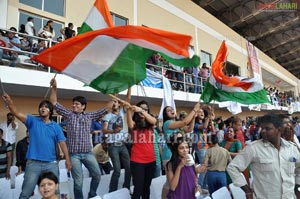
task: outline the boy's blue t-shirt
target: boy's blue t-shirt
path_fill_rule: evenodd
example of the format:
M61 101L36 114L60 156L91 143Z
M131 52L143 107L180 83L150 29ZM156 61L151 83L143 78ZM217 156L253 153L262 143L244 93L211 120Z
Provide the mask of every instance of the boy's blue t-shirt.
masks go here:
M30 142L26 156L26 159L29 159L42 161L51 162L56 160L56 147L58 143L66 140L66 139L60 126L56 123L52 121L48 123L45 123L43 119L40 117L36 117L31 115L27 115L25 125L28 129Z

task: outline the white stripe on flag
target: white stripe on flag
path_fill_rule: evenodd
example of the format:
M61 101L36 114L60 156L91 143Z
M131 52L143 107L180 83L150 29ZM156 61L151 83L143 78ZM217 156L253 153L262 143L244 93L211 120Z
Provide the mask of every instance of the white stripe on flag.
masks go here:
M111 37L102 35L94 38L72 61L66 68L63 72L74 77L74 76L84 82L89 83L99 76L109 68L115 61L119 56L121 52L125 49L128 44L128 42L120 40L115 39ZM88 66L88 71L87 69Z

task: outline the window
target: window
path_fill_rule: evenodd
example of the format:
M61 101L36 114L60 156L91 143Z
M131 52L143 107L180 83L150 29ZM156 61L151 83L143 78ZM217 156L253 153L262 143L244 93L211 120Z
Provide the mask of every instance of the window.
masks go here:
M42 27L44 27L49 19L43 18L39 16L38 16L23 12L20 12L19 19L19 27L22 23L23 24L25 25L27 22L27 18L30 16L34 18L34 26L37 34ZM55 33L55 38L53 38L53 40L57 40L55 39L60 36L60 29L64 27L65 26L61 23L56 21L53 21L53 26Z
M65 14L65 0L19 0L19 2L35 8L52 13L60 16L64 16Z
M206 66L211 66L212 62L211 64L211 54L201 50L201 56L200 54L201 58L201 62L202 64L205 63L208 65Z
M128 19L126 18L111 12L112 19L115 26L120 26L127 25L128 23Z
M229 76L240 76L240 67L232 63L227 61L226 64L225 70L225 74Z

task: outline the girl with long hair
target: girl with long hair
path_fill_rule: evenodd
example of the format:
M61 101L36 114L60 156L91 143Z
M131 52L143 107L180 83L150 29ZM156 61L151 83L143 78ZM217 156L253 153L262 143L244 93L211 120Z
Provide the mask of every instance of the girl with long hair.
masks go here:
M128 107L127 114L127 118L128 126L131 131L133 143L131 151L130 164L132 172L132 176L134 188L132 199L140 199L141 196L144 199L150 199L150 187L151 183L156 167L156 159L154 151L154 130L153 128L156 123L156 118L151 115L149 106L146 101L141 101L135 106Z

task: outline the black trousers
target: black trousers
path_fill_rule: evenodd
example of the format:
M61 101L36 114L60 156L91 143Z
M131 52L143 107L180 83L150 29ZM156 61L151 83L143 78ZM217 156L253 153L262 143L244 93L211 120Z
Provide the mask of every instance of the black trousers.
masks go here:
M131 165L132 176L134 188L132 199L140 199L141 196L142 198L143 199L150 199L150 187L154 174L156 167L156 163L155 161L150 163L139 163L130 161Z

